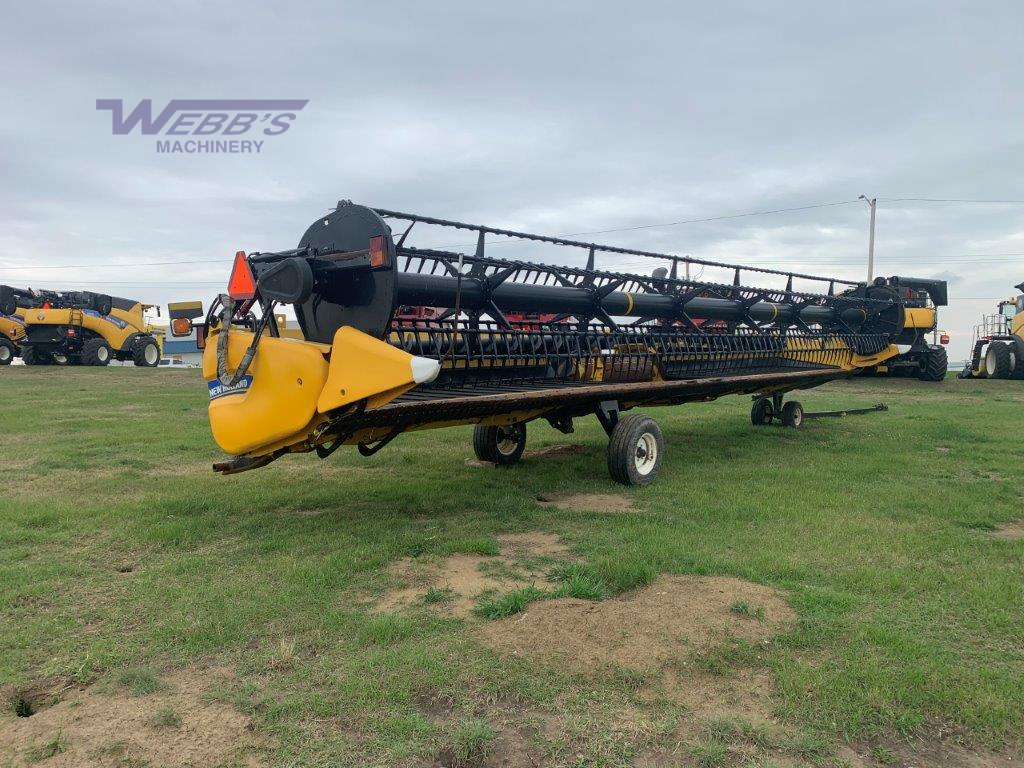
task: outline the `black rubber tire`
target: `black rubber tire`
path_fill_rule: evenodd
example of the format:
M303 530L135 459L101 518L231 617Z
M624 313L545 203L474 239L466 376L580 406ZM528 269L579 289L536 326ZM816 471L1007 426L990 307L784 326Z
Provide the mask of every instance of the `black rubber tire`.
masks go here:
M621 417L612 431L608 446L607 456L609 473L615 481L625 485L648 485L656 479L663 461L664 451L664 440L660 429L656 421L641 414L630 414ZM650 460L650 452L653 448L654 457Z
M763 426L771 424L774 417L774 407L771 400L767 398L758 398L754 400L751 409L751 423L755 426Z
M133 341L131 348L131 354L135 367L157 367L160 359L160 352L156 340L151 336L140 336Z
M782 407L781 418L782 424L787 427L798 428L803 424L803 411L802 404L797 401L789 401Z
M108 365L113 356L110 347L103 339L96 338L86 340L83 345L80 358L83 365L92 366L104 366Z
M939 347L937 348L930 348L925 351L920 370L918 373L918 379L922 381L935 382L943 381L946 376L948 368L948 354L945 347Z
M1009 378L1012 366L1011 353L1009 346L1003 341L992 341L985 352L983 368L988 378L1003 379Z
M16 356L18 351L16 345L11 341L5 337L0 337L0 365L10 365Z
M21 352L22 359L25 365L35 366L48 365L53 364L52 356L48 353L42 352L29 345L23 345Z
M1024 380L1024 340L1017 339L1014 344L1015 366L1010 374L1010 378L1016 380Z
M526 443L526 426L523 422L507 426L475 426L473 436L473 446L476 457L481 461L491 462L498 465L507 466L517 463L522 456Z

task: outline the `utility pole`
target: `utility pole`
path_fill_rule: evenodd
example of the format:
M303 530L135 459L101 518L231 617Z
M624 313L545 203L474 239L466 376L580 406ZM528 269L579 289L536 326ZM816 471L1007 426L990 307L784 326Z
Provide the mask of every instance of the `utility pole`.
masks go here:
M874 247L875 237L876 204L877 198L868 198L863 194L858 197L864 200L869 205L870 209L869 239L868 252L867 283L870 284L873 280Z

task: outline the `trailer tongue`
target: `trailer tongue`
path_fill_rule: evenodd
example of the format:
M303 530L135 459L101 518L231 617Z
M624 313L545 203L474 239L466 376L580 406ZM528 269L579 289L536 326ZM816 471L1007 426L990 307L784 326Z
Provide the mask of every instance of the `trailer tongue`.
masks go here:
M609 434L609 469L618 481L641 484L654 480L664 454L663 439L653 419L621 413L637 406L674 404L738 393L755 393L753 423L800 423L801 408L794 400L783 405L781 393L817 385L873 365L899 353L893 342L905 325L899 293L884 285L872 286L783 271L734 265L486 227L343 203L309 227L295 250L237 255L228 294L218 298L207 315L204 372L211 390L210 417L215 440L236 458L215 466L222 473L259 467L288 452L316 451L322 458L348 443L371 455L406 430L474 423L474 448L479 458L504 464L516 461L524 450L526 422L542 418L561 431L571 431L574 418L595 413ZM555 246L587 262L581 267L496 258L493 240ZM438 228L470 231L477 241L472 253L411 245L412 232ZM597 257L645 257L665 264L650 275L596 269ZM280 303L293 304L305 341L280 337L272 310ZM731 283L704 282L679 276L687 267L729 269ZM747 286L746 279L783 284L772 287ZM397 238L389 223L402 224Z

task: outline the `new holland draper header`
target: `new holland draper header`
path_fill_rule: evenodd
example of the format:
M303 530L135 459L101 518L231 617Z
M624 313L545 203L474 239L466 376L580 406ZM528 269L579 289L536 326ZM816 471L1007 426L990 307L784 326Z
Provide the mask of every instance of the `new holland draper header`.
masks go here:
M572 431L572 418L595 413L609 434L609 468L615 480L636 485L652 481L660 466L665 446L656 422L646 416L619 413L638 406L671 405L737 393L755 393L752 422L764 425L777 418L794 427L803 419L799 402L782 402L782 392L814 386L879 363L899 352L893 342L904 327L904 307L899 293L887 285L867 285L781 271L739 266L498 229L343 203L308 228L294 251L237 254L227 293L215 300L198 332L205 346L203 370L210 389L209 415L215 441L235 458L214 466L226 474L262 466L286 453L315 451L321 458L350 443L369 456L406 430L474 423L474 448L479 458L503 464L516 462L524 449L526 423L542 417L558 430ZM582 268L494 257L488 238L517 239L533 247L559 246L563 255L587 263ZM468 231L477 237L471 254L411 245L415 233L431 226ZM665 264L648 275L595 269L596 256L604 254L650 257ZM717 284L680 277L685 264L731 269L732 283ZM183 336L203 313L198 302L171 306L172 332ZM305 340L281 337L273 311L278 304L292 304ZM771 288L747 286L744 276L780 284ZM794 291L794 281L816 287L816 292Z

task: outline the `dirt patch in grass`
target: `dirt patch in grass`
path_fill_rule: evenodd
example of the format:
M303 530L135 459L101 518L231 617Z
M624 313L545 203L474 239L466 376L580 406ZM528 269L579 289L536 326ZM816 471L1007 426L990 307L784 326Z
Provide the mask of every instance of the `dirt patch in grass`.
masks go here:
M60 700L28 716L0 716L0 764L20 767L34 764L42 760L50 767L155 765L177 768L226 764L252 766L261 765L253 752L259 745L251 732L249 718L225 703L204 701L204 696L210 683L230 675L219 670L184 670L163 678L164 687L147 695L135 695L123 688L103 692L95 686L83 689L65 689L59 693Z
M377 613L398 611L417 606L425 606L442 613L463 617L470 617L478 597L488 593L506 592L533 585L544 589L554 585L545 572L552 561L567 557L568 551L556 535L538 532L498 536L500 554L493 556L461 553L442 558L432 557L404 558L392 564L389 570L391 577L402 586L386 593L372 609Z
M599 602L567 598L535 603L521 614L483 626L478 635L486 645L501 651L528 657L555 660L577 668L594 669L611 662L630 669L649 669L711 647L727 636L754 643L765 640L792 622L796 615L777 591L767 587L730 577L662 576L642 590ZM742 603L758 611L758 620L737 614L732 607Z
M1024 519L1001 524L993 530L991 535L995 538L1010 541L1016 541L1024 539Z
M839 747L837 758L844 760L853 768L877 768L882 765L896 768L1020 768L1021 758L972 748L960 740L958 729L927 727L916 737L911 739L875 738L865 742Z
M671 667L666 670L659 680L641 690L641 695L646 699L664 698L682 705L691 713L703 718L714 717L727 717L744 718L753 722L774 722L772 711L772 700L773 686L768 670L744 668L727 675L718 675L701 670L682 667Z
M579 454L586 450L586 446L582 444L560 444L525 450L522 457L525 459L562 456Z
M552 507L567 511L618 513L630 512L634 509L632 499L624 494L597 494L553 495L541 495L537 497L538 504L543 507Z

